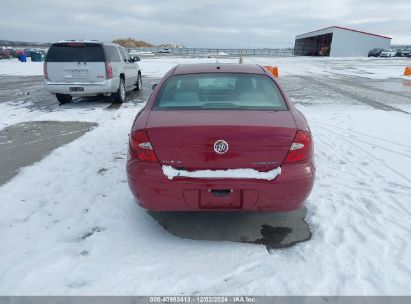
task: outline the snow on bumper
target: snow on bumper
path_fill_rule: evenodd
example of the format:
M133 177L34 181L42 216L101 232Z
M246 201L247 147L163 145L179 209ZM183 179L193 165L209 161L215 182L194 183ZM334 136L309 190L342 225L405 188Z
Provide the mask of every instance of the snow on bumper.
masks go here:
M243 171L241 176L247 175L244 179L238 175L234 178L216 178L214 173L214 178L193 178L181 176L171 179L166 176L161 164L131 160L127 164L127 172L130 189L139 205L149 210L156 211L196 211L208 209L203 207L208 197L217 206L222 197L211 196L209 191L229 189L234 191L225 198L242 194L232 201L238 208L227 208L227 210L270 211L290 211L301 207L313 187L315 174L315 166L312 162L291 164L286 164L281 167L281 173L276 171L277 177L273 180L251 178Z
M163 173L167 178L171 180L176 177L202 178L217 178L240 179L253 179L270 180L268 181L274 180L277 176L281 174L281 167L278 167L272 170L265 172L261 172L254 169L238 169L216 170L203 170L193 171L179 170L174 168L170 166L162 166Z

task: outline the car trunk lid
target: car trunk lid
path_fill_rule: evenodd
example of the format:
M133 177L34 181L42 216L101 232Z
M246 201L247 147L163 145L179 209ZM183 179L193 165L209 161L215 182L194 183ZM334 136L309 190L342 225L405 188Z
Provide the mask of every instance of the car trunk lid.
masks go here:
M148 136L160 163L176 168L190 171L207 169L216 170L248 168L256 169L260 171L267 171L277 167L283 162L293 141L296 131L296 125L291 113L287 111L224 111L206 110L194 111L188 110L186 111L151 111L146 126ZM223 139L228 145L228 150L221 154L215 151L215 143Z

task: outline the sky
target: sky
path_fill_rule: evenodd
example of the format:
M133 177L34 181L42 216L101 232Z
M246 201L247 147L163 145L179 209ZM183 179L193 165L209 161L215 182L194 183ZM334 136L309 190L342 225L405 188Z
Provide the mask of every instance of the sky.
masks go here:
M357 29L391 37L393 44L411 44L411 31L410 22L411 0L293 0L168 0L75 0L69 1L47 0L1 0L0 19L0 39L20 41L51 42L66 39L95 39L105 41L129 37L149 42L157 45L169 42L175 42L191 47L248 48L266 48L293 47L295 36L310 31L336 25Z

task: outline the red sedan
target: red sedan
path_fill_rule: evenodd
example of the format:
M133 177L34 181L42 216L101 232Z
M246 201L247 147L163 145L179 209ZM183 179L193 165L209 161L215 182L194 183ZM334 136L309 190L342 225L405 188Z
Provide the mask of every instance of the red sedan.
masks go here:
M310 194L314 183L315 169L313 158L313 142L309 127L303 114L295 108L280 85L272 75L259 65L231 64L190 64L176 66L167 73L156 87L143 110L137 114L130 135L127 169L129 186L137 201L144 208L155 211L223 210L228 211L287 211L299 208Z

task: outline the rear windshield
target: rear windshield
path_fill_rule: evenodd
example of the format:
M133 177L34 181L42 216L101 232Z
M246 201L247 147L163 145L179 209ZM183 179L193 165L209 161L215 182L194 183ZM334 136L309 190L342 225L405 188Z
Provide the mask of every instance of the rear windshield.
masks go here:
M83 43L58 43L52 45L48 51L46 58L46 62L104 62L105 60L104 52L103 48L101 44Z
M278 88L272 79L265 75L247 74L209 73L211 74L200 74L178 75L170 77L162 87L153 108L155 110L215 110L219 109L234 110L287 110L286 104Z

